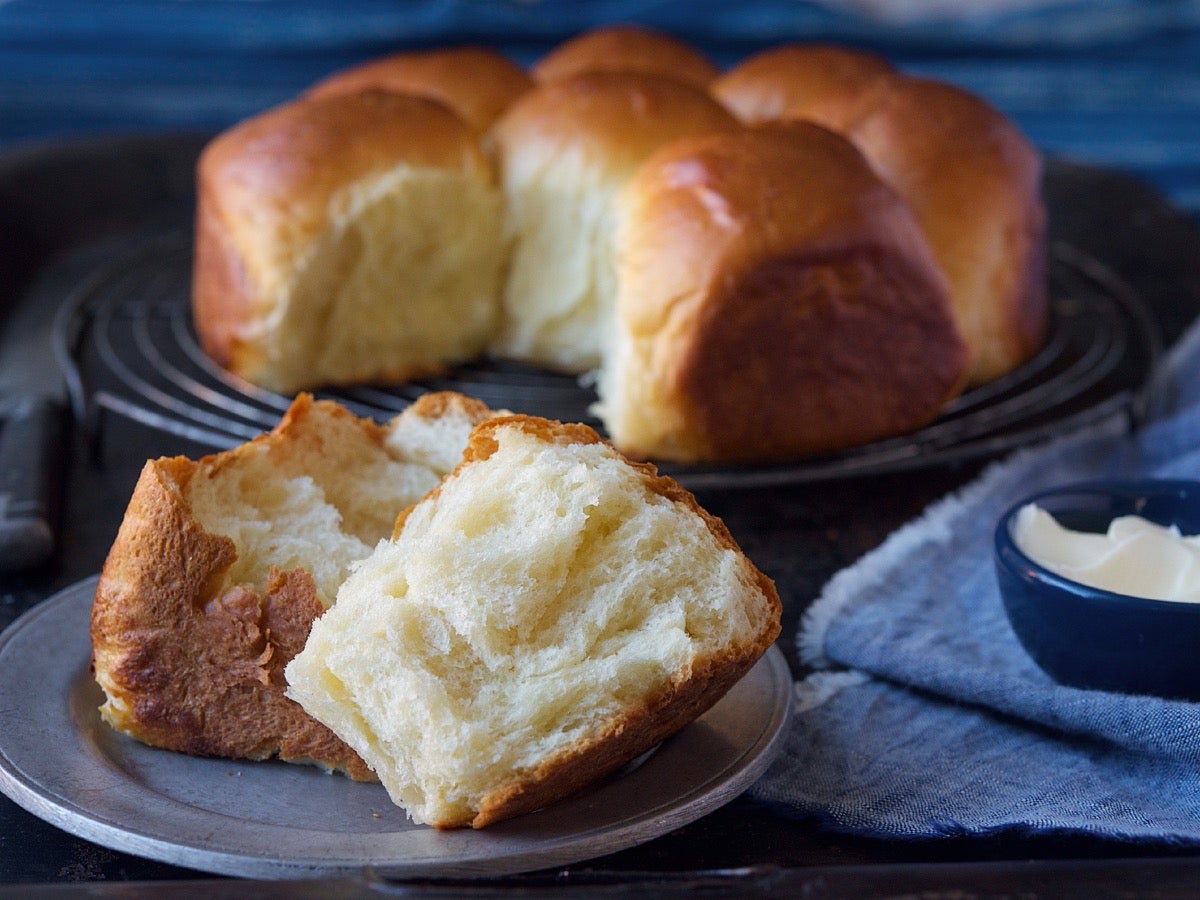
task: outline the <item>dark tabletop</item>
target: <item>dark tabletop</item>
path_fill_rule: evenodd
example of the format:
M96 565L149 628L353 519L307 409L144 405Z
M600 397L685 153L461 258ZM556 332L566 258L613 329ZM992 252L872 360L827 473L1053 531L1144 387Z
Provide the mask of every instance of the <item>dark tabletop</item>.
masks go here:
M431 41L445 33L425 19L398 20L391 4L350 4L361 16L334 18L321 3L292 4L286 29L270 29L260 14L277 4L191 3L184 19L164 17L177 4L131 3L88 22L73 2L58 2L52 23L44 4L11 0L0 7L0 179L0 327L11 327L21 308L56 302L115 248L187 219L191 201L191 164L204 133L280 98L336 65L399 46ZM689 34L726 60L784 35L846 36L865 45L886 47L913 69L950 78L978 90L1009 110L1057 161L1051 229L1109 264L1148 304L1167 344L1200 312L1200 231L1192 214L1200 184L1200 13L1192 3L1113 4L1070 29L1062 16L1010 19L986 29L961 23L937 29L850 19L816 5L792 4L804 13L781 19L780 4L766 3L767 18L731 15L730 4L700 4L713 13ZM1060 894L1069 887L1096 896L1131 895L1151 887L1161 896L1188 896L1200 881L1200 853L1082 838L1028 840L1017 835L927 842L882 842L839 835L742 798L682 829L630 850L554 871L473 887L477 890L630 893L641 883L691 892L811 896ZM786 607L781 645L799 675L792 643L799 617L827 580L929 504L973 477L987 460L973 459L923 470L819 484L700 493L701 504L722 517L750 557L777 582ZM59 552L35 571L0 576L0 629L53 593L99 571L143 461L155 455L207 453L207 448L124 419L93 431L75 427L67 444ZM178 892L216 895L238 883L137 858L74 838L0 797L0 886L81 886L118 894L156 893L170 880ZM463 33L483 32L527 59L558 36L592 21L548 3L560 15L531 25L530 13L548 5L482 3L430 5L491 16ZM463 885L388 885L393 892L456 895ZM584 4L595 15L629 18L637 3ZM309 885L319 896L360 893L369 883ZM641 4L642 19L661 25L668 4ZM1125 32L1108 15L1117 6L1125 11ZM135 130L159 136L124 138L113 133ZM134 11L161 13L137 20Z

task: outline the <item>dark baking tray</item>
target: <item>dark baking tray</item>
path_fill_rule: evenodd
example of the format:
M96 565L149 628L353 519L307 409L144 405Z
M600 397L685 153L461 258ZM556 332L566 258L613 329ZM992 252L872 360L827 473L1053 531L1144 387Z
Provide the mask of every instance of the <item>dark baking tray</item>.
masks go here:
M826 897L913 894L985 896L1071 892L1093 896L1132 895L1151 888L1157 896L1190 896L1200 879L1200 853L1078 837L1032 839L1015 834L921 842L883 842L830 833L742 798L678 831L631 850L557 871L468 886L476 893L529 893L546 889L578 894L689 893ZM92 272L155 237L185 228L192 211L192 165L205 135L121 136L12 149L0 158L0 330L32 311L48 319ZM831 574L850 563L931 502L975 476L990 456L951 458L915 471L879 472L824 481L713 491L697 485L701 502L724 519L747 552L778 584L786 607L782 647L799 675L791 642L799 616ZM1058 160L1049 165L1046 187L1053 238L1100 262L1137 296L1167 347L1200 310L1200 228L1143 183L1118 173ZM64 481L61 543L55 558L37 569L0 580L0 628L52 593L99 571L143 461L153 455L205 453L206 445L128 416L114 416L86 440L72 441ZM236 885L111 851L73 838L0 797L0 885L75 884L114 895L140 895L139 883L150 896L171 880L179 893L212 896ZM361 881L307 885L306 893L327 896L332 892L459 896L469 887L427 882L379 885L365 872ZM272 888L259 885L256 893L270 897Z

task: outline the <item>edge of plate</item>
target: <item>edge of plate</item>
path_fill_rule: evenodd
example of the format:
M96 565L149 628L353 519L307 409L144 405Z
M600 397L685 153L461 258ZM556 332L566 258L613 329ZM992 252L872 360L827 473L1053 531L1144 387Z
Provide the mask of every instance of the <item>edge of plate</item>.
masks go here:
M743 793L767 768L783 747L792 713L792 676L782 652L773 645L747 676L764 679L767 690L757 737L696 788L677 797L673 803L660 804L618 825L590 827L575 835L566 834L553 841L505 836L491 842L488 832L464 832L473 839L481 835L480 849L454 857L429 860L412 865L393 858L365 858L321 861L264 857L189 845L140 831L133 824L112 822L91 812L77 799L30 779L0 736L0 792L35 816L75 836L132 855L214 874L264 878L311 878L360 873L369 870L384 877L507 875L576 862L627 849L665 834L706 815ZM0 634L0 656L46 616L67 616L95 592L96 576L74 583L27 611ZM712 708L718 710L729 695Z

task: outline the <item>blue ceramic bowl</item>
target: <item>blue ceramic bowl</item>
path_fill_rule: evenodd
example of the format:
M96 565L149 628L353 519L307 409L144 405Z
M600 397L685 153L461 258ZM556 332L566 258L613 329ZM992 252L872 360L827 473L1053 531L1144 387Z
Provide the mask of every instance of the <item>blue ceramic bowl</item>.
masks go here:
M1001 517L995 532L995 565L1004 606L1015 633L1031 657L1056 681L1071 686L1200 701L1200 604L1139 598L1083 585L1056 574L1032 561L1016 545L1012 532L1017 511L1028 502L1036 503L1069 529L1104 533L1113 518L1132 513L1162 525L1176 525L1183 534L1200 534L1200 482L1179 480L1133 480L1083 483L1047 491L1026 498Z

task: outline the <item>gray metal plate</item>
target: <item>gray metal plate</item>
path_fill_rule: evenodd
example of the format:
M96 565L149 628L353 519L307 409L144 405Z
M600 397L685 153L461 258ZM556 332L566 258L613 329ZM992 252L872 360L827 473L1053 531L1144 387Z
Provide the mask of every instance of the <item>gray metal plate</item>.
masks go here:
M0 791L37 816L73 834L117 850L214 873L265 878L329 876L371 869L399 877L501 875L572 863L620 850L669 832L735 798L763 772L782 745L790 715L793 682L782 654L775 648L708 713L619 774L585 792L537 812L481 830L440 831L412 824L379 785L360 784L304 766L195 758L144 746L113 731L98 718L103 695L89 674L89 616L96 578L75 584L26 613L0 636Z

